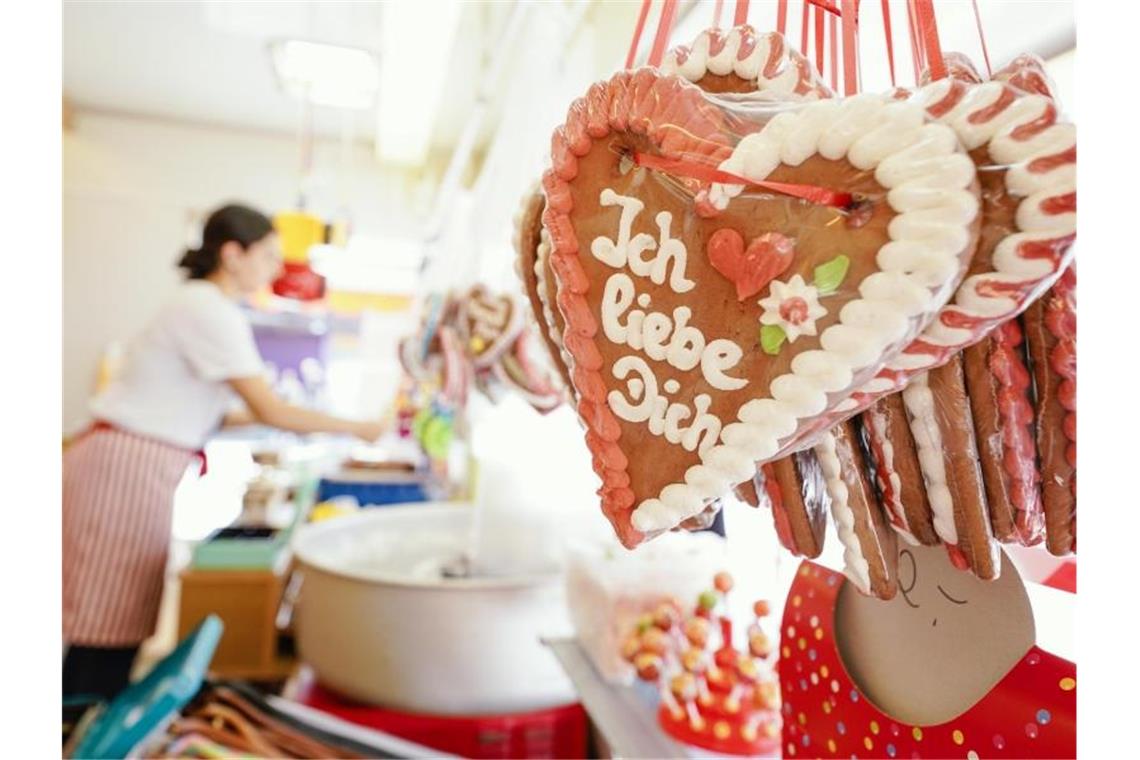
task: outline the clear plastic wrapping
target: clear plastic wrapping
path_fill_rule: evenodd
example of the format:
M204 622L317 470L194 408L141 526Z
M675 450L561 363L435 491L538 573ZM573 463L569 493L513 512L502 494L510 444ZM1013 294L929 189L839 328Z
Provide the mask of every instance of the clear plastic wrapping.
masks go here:
M576 101L552 141L552 168L543 176L548 205L542 219L553 243L551 257L579 411L602 483L603 508L627 546L676 525L752 474L755 464L791 450L855 390L870 380L927 326L960 282L977 241L979 192L974 165L948 127L934 123L919 105L875 95L789 103L763 98L713 96L682 79L647 69L617 74Z
M907 541L947 544L959 565L991 578L992 534L966 551L935 531L925 479L901 397L889 399L912 378L953 360L964 365L950 374L964 410L950 425L977 427L972 456L982 497L970 508L1000 541L1041 542L1048 512L1033 454L1043 446L1074 468L1055 491L1052 550L1061 554L1075 546L1075 495L1075 485L1075 300L1058 279L1071 261L1075 227L1075 128L1061 118L1040 59L1022 55L984 83L966 56L946 54L947 78L886 94L837 99L808 62L779 35L745 28L703 31L691 44L668 52L660 69L621 72L575 101L552 140L552 166L543 177L548 265L536 269L554 277L540 321L553 330L594 458L603 510L627 547L716 507L715 499L738 483L737 494L755 504L778 470L801 485L800 469L779 457L818 445L829 428L866 410L856 425L874 510ZM1048 290L1055 307L1047 327L1041 314L1036 353L1062 358L1037 360L1027 335L1030 306ZM1042 440L1039 367L1053 365L1047 436ZM809 529L795 540L787 529L781 540L800 554L812 549ZM925 269L887 293L887 276Z

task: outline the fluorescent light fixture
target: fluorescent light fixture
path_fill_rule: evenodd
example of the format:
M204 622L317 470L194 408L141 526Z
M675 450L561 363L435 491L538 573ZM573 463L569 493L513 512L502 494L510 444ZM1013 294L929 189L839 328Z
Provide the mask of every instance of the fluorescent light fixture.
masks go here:
M421 165L426 158L445 86L453 43L462 9L456 0L437 2L414 2L407 0L384 4L379 100L376 140L377 155L381 160L408 166Z
M379 81L379 69L376 57L366 50L344 46L293 39L272 43L271 48L275 70L281 85L290 96L319 105L350 109L369 109L375 104Z

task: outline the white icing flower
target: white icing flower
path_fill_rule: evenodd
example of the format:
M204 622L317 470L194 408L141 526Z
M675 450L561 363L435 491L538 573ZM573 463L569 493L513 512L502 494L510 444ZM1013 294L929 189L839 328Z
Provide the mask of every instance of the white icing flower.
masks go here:
M771 281L769 295L758 302L763 310L760 321L763 326L779 326L784 332L789 343L793 342L802 335L817 336L816 320L827 314L827 309L820 304L818 291L815 286L806 284L802 276L797 274L786 283L776 280Z

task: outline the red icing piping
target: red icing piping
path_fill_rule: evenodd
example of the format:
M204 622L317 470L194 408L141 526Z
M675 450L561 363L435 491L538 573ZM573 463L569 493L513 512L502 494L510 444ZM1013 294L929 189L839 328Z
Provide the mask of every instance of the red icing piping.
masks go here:
M573 361L572 378L579 393L578 413L587 428L586 441L592 453L594 468L604 483L599 490L603 511L624 546L631 549L646 538L629 520L635 499L627 473L629 462L619 445L620 424L606 402L606 385L600 374L601 360L593 339L598 327L584 297L590 282L579 260L580 247L570 216L574 205L568 184L578 176L578 160L593 148L593 141L607 136L611 131L628 131L648 137L662 155L673 158L696 155L716 164L730 153L729 140L716 111L706 103L700 90L675 78L662 78L649 68L632 72L621 71L606 82L595 84L586 96L572 103L565 123L552 135L552 166L542 177L548 203L542 219L552 238L551 262L558 288L557 301L566 320L564 343Z
M1015 522L1019 539L1025 546L1039 542L1042 536L1040 478L1037 466L1036 446L1032 433L1033 410L1029 398L1031 379L1021 353L1022 332L1016 320L1011 320L998 327L992 334L992 340L987 364L998 383L997 404L1001 432L1002 456L1002 469L1007 477L1012 505L1016 511Z

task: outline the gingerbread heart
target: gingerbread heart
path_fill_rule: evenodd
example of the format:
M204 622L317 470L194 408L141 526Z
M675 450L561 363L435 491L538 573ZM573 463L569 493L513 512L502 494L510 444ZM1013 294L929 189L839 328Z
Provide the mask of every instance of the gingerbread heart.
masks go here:
M568 389L571 385L568 366L563 356L560 315L555 315L553 308L553 276L549 269L550 243L541 222L541 215L545 207L545 199L538 182L524 197L515 220L516 273L521 281L530 309L531 320L546 350L546 358L557 374L564 388Z
M929 117L954 129L980 169L979 178L983 187L983 236L964 283L933 324L873 380L848 400L831 419L821 418L817 432L863 408L888 391L901 389L912 375L945 362L956 351L978 341L1005 320L1021 312L1059 277L1070 259L1075 232L1075 129L1061 120L1051 100L1052 88L1040 58L1022 54L984 84L970 58L958 53L946 53L947 78L931 83L928 71L918 92L897 89L891 97L909 98L927 108ZM757 97L789 101L834 97L808 60L776 32L760 33L745 25L728 30L709 29L700 33L691 44L667 52L661 70L684 77L711 93L756 93Z
M522 328L521 310L508 294L493 295L481 285L474 285L460 299L457 318L459 330L467 352L476 368L490 367L510 345Z
M845 415L869 405L877 396L902 388L913 375L946 362L954 353L981 340L1000 324L1021 313L1059 278L1072 259L1076 230L1076 127L1060 118L1056 104L1043 90L1049 85L1027 56L998 73L1011 79L978 82L969 65L955 65L957 76L935 81L920 88L909 100L924 107L931 118L952 128L976 164L982 189L982 236L966 276L949 304L917 339L839 409ZM1014 85L1014 81L1035 89L1027 92Z
M763 107L760 101L714 99L684 80L647 69L619 74L590 88L552 138L552 167L543 177L548 204L542 220L551 237L558 305L567 323L563 338L573 362L572 376L601 488L602 507L627 547L676 525L752 474L755 462L772 458L800 441L800 433L873 375L925 326L954 290L976 242L978 197L974 167L949 129L926 121L921 107L876 96ZM712 234L728 227L750 241L772 232L795 239L793 263L758 296L739 300L735 284L712 267L706 252ZM872 210L853 225L845 210L747 187L757 181L829 188L861 198ZM740 184L694 179L694 164L740 177ZM637 155L654 156L679 168L668 172L636 166Z

